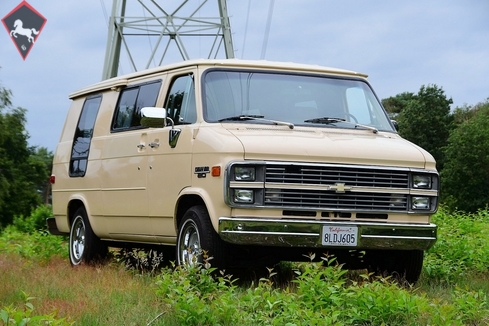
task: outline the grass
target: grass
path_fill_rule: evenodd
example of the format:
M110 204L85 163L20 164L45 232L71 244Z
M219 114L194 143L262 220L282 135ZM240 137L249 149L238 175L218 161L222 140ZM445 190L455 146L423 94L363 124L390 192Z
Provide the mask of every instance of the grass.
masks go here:
M73 269L66 258L54 257L48 262L32 261L14 254L1 254L0 259L0 272L2 279L0 286L0 306L14 304L18 308L22 308L25 293L34 298L31 302L35 308L36 313L43 315L56 311L58 316L68 318L74 321L78 321L83 325L143 325L152 317L161 312L161 305L155 292L151 289L154 282L150 277L138 276L129 273L121 267L108 265L101 267L80 266Z
M104 266L92 267L85 266L71 267L66 256L66 243L63 238L49 236L42 232L24 233L9 227L0 236L0 310L14 316L31 317L30 325L37 325L33 316L42 316L52 324L101 325L347 325L489 325L489 213L485 211L470 215L440 211L433 219L439 226L439 242L425 255L425 264L420 281L414 288L404 288L388 279L373 279L366 274L344 271L331 260L330 264L304 263L285 263L270 271L268 276L242 285L224 274L215 280L209 275L212 270L203 267L194 269L165 269L160 272L145 271L140 267L132 270L116 259Z

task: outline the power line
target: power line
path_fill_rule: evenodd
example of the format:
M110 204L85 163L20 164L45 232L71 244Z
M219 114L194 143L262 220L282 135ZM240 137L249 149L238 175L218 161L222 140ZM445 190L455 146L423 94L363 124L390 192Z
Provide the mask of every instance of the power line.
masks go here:
M243 42L242 59L244 58L245 47L247 36L248 26L250 13L251 5L251 0L248 0L248 7L246 19L245 28L244 38Z
M262 60L265 59L266 50L269 36L270 28L272 17L274 4L274 0L270 0L270 4L269 9L267 21L265 32L264 41L263 41L261 57Z

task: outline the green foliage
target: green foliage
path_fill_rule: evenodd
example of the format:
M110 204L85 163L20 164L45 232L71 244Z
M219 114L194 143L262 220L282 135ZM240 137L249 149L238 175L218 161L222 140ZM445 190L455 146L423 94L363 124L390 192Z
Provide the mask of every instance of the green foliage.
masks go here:
M399 132L401 136L423 148L432 154L437 162L437 167L440 172L443 168L444 162L444 147L446 146L449 133L452 127L452 122L453 118L450 114L450 105L453 101L447 98L443 90L436 85L423 86L416 95L408 98L404 103L405 107L399 114L398 118Z
M17 325L19 326L30 325L34 326L39 325L57 325L61 326L68 325L73 325L74 323L69 321L64 318L58 319L55 312L48 315L33 315L34 307L31 302L34 298L27 295L23 293L25 300L24 310L17 309L12 306L4 307L6 308L0 310L0 321L3 323L0 325Z
M124 324L125 319L118 319L115 312L128 310L127 303L136 304L141 301L141 293L134 293L132 288L146 288L146 292L152 292L152 296L145 300L155 303L154 292L162 304L159 311L154 307L146 311L143 320L151 320L148 325L365 325L489 325L489 304L487 296L489 289L470 283L470 279L479 279L486 283L489 272L489 211L481 210L474 214L453 213L440 209L432 221L439 226L438 243L426 254L422 279L424 290L402 286L389 278L375 278L360 271L353 273L345 271L336 261L334 257L323 257L322 262L288 263L285 268L293 270L295 277L279 284L274 282L279 279L275 269L269 269L269 275L246 285L224 272L220 272L211 267L211 260L208 256L204 264L188 268L180 267L164 269L152 278L146 269L142 275L120 282L122 270L108 279L104 276L103 284L109 288L117 288L124 298L134 296L134 301L121 300L119 296L108 297L106 288L93 300L110 307L95 312L91 309L78 317L77 322L89 324L103 323L109 314L113 324ZM0 236L0 252L16 253L29 259L46 259L41 252L48 252L52 255L66 254L66 243L55 244L60 252L46 246L48 239L61 239L41 232L21 233L11 224ZM140 271L143 265L152 272L152 258L157 262L159 256L149 252L131 251L130 256L139 261L129 269ZM34 317L32 312L15 309L10 306L2 310L2 319L6 312L12 318ZM56 284L54 289L46 285L42 292L60 292L60 282L54 278L46 283ZM83 302L96 293L92 288L89 295L78 289L77 293ZM97 267L96 275L102 275L107 267ZM65 293L57 293L62 298L75 298ZM66 285L73 291L73 283L67 280ZM78 269L79 273L84 274L88 271ZM67 299L63 306L71 305ZM20 283L19 291L24 290Z
M275 273L271 268L268 278L261 278L257 284L246 288L235 286L235 280L228 276L212 277L213 269L200 266L189 268L178 268L173 271L167 269L158 277L157 292L166 306L165 326L170 319L174 325L341 325L443 325L449 323L453 325L482 324L488 322L489 306L486 294L482 291L456 290L451 298L451 302L438 298L434 304L423 294L417 294L415 289L404 288L389 279L381 278L372 280L369 275L361 275L357 281L347 278L347 272L330 257L324 257L322 263L301 263L296 266L296 278L284 288L275 286L272 280Z
M50 260L52 256L56 256L67 257L68 255L66 239L64 237L54 236L45 231L35 231L30 234L23 233L16 229L14 226L10 225L1 232L0 237L0 252L11 253L15 253L25 258L35 260L46 261Z
M487 273L489 266L489 212L486 210L481 210L474 214L454 213L450 214L441 208L433 217L433 222L438 225L438 239L436 244L425 255L423 275L429 282L455 282L467 277L467 273Z
M471 118L460 123L457 128L451 132L446 149L446 164L444 169L441 174L442 179L443 201L451 210L459 210L469 212L475 212L479 209L486 208L489 202L489 99L485 102L478 105Z
M45 261L49 260L54 255L65 257L67 256L66 243L66 238L52 235L46 230L46 218L52 215L52 211L50 206L41 205L34 210L31 215L26 217L20 216L15 217L13 223L5 228L0 234L0 251L11 253L16 253L25 258L34 259Z
M415 99L415 95L409 92L405 92L392 97L390 97L381 101L383 106L389 115L391 119L396 119L399 115L408 105L410 101Z
M233 322L232 316L235 310L235 303L230 306L230 302L222 302L221 298L227 296L235 289L232 285L228 278L220 277L218 282L215 282L211 274L216 269L208 268L201 265L187 268L179 266L173 273L169 268L165 270L159 275L157 283L157 294L161 296L163 301L167 306L174 318L178 320L178 324L189 325L213 325L222 324L229 325ZM217 308L216 304L219 305L220 315L213 313L213 310ZM231 285L228 289L227 284Z
M14 216L13 225L18 231L26 233L32 233L36 231L47 230L46 219L52 216L52 210L50 206L45 205L41 205L34 209L28 217L20 216Z
M29 215L32 209L40 204L42 197L40 193L46 186L47 179L50 171L50 163L48 163L52 156L46 149L33 147L28 147L28 140L29 136L25 128L26 122L26 110L22 108L11 108L11 94L10 90L0 87L0 229L10 224L13 220L14 215L21 215L25 216Z

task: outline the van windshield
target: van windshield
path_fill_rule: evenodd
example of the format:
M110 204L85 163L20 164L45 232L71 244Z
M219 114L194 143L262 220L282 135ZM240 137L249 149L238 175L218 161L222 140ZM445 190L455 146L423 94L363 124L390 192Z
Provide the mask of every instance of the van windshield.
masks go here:
M268 72L211 70L205 74L203 86L204 112L204 119L208 122L272 123L277 124L288 123L297 126L314 126L344 128L364 128L385 131L394 131L389 119L368 84L361 80L336 78L313 75L304 75Z

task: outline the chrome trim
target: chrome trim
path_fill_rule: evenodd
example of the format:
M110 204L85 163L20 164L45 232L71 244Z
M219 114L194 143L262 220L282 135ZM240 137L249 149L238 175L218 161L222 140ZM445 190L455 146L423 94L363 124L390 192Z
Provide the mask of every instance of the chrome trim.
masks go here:
M425 224L389 223L313 220L241 218L219 217L219 234L224 241L236 244L247 245L258 245L288 247L340 248L345 249L406 249L427 250L433 246L437 238L437 226L431 223ZM328 247L321 244L322 226L354 226L358 227L358 241L357 246Z
M233 161L228 163L225 170L224 195L225 202L229 207L284 209L317 210L328 210L354 212L421 214L432 214L436 212L439 192L439 180L437 172L423 169L342 164L264 161ZM256 166L256 180L251 182L234 181L233 169L235 165ZM232 200L233 189L251 189L255 190L255 199L253 203L237 203ZM419 189L411 187L413 173L432 175L432 189ZM413 209L411 203L412 196L424 196L431 197L430 208L421 210Z

